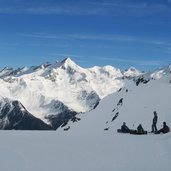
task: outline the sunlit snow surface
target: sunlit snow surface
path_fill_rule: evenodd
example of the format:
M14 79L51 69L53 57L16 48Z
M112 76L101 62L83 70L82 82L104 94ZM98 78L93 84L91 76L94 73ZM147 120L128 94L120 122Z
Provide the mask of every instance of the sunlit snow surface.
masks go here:
M8 171L45 171L49 170L54 171L59 170L68 171L66 170L75 171L105 171L103 170L109 171L114 170L121 171L125 171L129 170L134 171L170 171L171 167L170 161L171 155L171 134L163 135L152 135L138 136L117 134L112 132L103 132L93 135L87 129L87 133L80 134L68 132L20 132L22 131L16 132L11 131L9 132L0 132L1 139L0 144L0 160L1 170Z
M66 127L70 126L69 131L63 131L64 128L60 128L56 131L50 132L28 131L0 131L0 169L6 171L55 171L59 170L66 171L149 171L171 171L171 133L163 135L153 135L155 134L140 135L118 134L116 131L121 125L124 120L130 128L136 129L136 128L140 122L147 131L151 131L151 127L153 115L153 111L156 110L159 118L157 125L159 129L165 120L171 128L171 107L170 102L171 92L170 75L167 75L158 80L152 80L148 83L137 86L132 82L128 82L126 87L121 90L121 91L109 96L101 101L98 107L94 110L90 112L78 115L81 121L74 123L70 122ZM120 112L118 116L112 123L112 119L116 112ZM117 106L118 102L123 97L123 104ZM104 131L105 127L110 129L108 131Z

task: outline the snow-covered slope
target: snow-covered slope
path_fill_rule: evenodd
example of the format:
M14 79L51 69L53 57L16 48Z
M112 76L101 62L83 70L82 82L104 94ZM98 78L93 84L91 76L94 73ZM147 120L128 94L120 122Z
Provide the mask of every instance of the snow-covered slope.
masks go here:
M171 82L170 84L171 75L168 71L158 79L152 78L150 73L148 78L141 77L141 80L137 85L137 81L139 78L132 80L126 80L124 87L117 92L108 96L99 102L101 103L92 111L77 115L66 125L65 125L54 132L0 132L1 141L0 142L0 164L2 170L9 170L18 171L22 170L29 171L35 171L39 170L44 171L49 170L54 171L58 170L83 171L109 171L113 170L120 171L162 171L171 171L171 166L170 162L171 154L171 133L158 135L154 134L140 135L120 134L115 131L123 124L124 120L130 128L135 129L140 122L147 131L151 131L151 127L154 109L158 114L158 120L157 127L160 128L164 120L171 128L171 107L170 103L171 91ZM149 78L149 81L141 81Z
M162 127L161 126L163 121L166 121L171 128L171 107L170 103L171 91L171 82L170 84L171 75L169 72L165 72L165 73L160 79L156 79L152 78L147 82L140 82L137 86L137 80L126 81L124 87L117 92L107 97L101 101L98 107L94 110L90 112L83 114L77 115L81 119L79 127L79 132L82 126L83 130L92 129L92 130L96 129L100 131L108 127L108 131L116 132L117 129L121 126L123 122L126 122L129 127L133 129L137 128L138 124L142 124L146 130L151 131L151 127L153 116L153 111L157 111L159 119L158 128ZM72 126L77 128L77 124L72 124L72 122L68 125L72 131Z

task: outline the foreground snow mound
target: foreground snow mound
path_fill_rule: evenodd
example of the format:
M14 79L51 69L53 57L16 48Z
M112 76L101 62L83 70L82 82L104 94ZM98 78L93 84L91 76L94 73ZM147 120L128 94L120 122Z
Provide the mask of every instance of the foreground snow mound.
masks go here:
M50 130L54 129L50 126L44 123L44 122L30 114L24 107L20 102L16 101L12 101L6 98L1 98L0 101L0 129L11 130L11 129L22 130Z

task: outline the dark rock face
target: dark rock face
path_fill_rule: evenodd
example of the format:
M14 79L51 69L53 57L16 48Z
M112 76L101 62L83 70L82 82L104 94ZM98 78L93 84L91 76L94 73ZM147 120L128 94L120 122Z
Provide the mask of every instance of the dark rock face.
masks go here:
M14 129L15 130L56 130L58 127L67 125L68 122L71 118L75 121L74 119L76 118L76 121L80 119L75 117L77 114L76 112L71 110L61 102L56 100L57 101L53 100L51 103L43 107L50 107L51 110L56 111L56 113L52 115L48 115L44 118L49 121L50 125L46 124L42 120L35 117L25 109L25 107L18 101L11 101L8 99L2 99L0 102L0 129L3 130L10 130Z
M53 130L53 128L49 125L45 123L41 120L35 117L27 111L21 103L17 101L10 101L6 100L2 102L0 102L0 107L1 111L0 116L0 129L9 130L15 129L16 130Z
M46 119L50 122L53 128L56 129L61 126L64 127L66 124L67 126L68 121L74 117L76 114L77 116L77 112L73 111L66 106L61 102L57 100L53 100L49 105L43 107L47 108L46 107L50 108L49 107L54 111L56 111L56 114L50 115L48 115L44 118Z
M123 104L123 98L121 98L117 104L117 106L122 106Z
M79 96L78 99L79 99L85 102L86 105L90 107L90 110L94 109L98 106L101 99L99 97L95 91L88 92L86 91L82 91Z
M146 84L151 80L147 79L143 78L145 77L139 77L136 81L136 86L137 86L141 83Z
M112 119L112 122L118 117L119 113L118 111Z

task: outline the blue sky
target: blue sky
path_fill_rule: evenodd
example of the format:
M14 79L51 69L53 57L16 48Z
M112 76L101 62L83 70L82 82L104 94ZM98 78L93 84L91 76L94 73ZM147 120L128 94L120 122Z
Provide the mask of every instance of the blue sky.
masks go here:
M7 66L19 67L25 65L29 65L40 64L47 61L51 62L62 59L68 56L72 58L76 63L84 67L110 65L124 69L134 66L142 70L151 70L161 66L168 65L171 61L171 0L0 0L0 58L1 60L0 67Z

